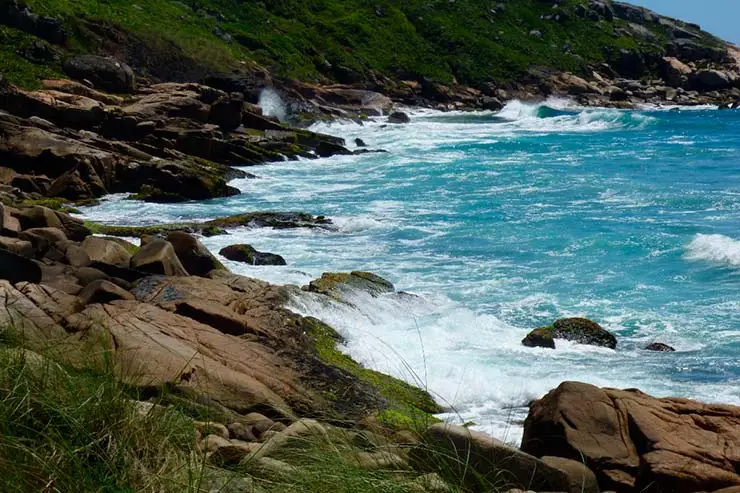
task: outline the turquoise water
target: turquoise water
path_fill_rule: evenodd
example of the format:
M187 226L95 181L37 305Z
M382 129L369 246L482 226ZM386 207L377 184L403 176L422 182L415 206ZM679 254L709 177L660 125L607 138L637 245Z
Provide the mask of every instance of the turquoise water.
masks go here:
M83 213L90 218L124 224L208 218L254 210L299 210L334 217L339 231L234 230L230 236L203 240L214 251L232 243L247 242L259 249L284 255L288 267L256 267L227 263L234 271L274 282L304 284L327 270L371 270L393 281L398 289L421 295L417 298L370 298L356 292L350 305L328 304L306 294L292 300L292 309L328 320L348 338L347 350L366 364L427 385L464 420L471 420L502 438L517 441L526 404L565 380L581 380L604 386L635 387L656 395L675 395L740 405L740 111L689 110L582 110L554 100L546 105L509 104L501 113L455 114L416 112L409 126L336 124L315 129L354 140L355 136L390 153L282 163L248 168L260 178L233 182L245 193L240 196L201 203L161 205L122 201L117 197ZM620 341L616 351L559 342L557 351L524 348L519 343L529 330L565 316L587 316L615 333ZM673 345L676 354L648 353L641 348L655 340Z

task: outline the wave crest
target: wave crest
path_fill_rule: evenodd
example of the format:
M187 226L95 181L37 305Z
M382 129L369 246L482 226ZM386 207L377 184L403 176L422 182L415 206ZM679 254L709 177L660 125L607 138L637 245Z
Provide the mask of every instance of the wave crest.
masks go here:
M740 267L740 241L720 234L697 234L693 240L687 245L685 258L691 260L699 260L708 261L716 264L727 265L734 267Z

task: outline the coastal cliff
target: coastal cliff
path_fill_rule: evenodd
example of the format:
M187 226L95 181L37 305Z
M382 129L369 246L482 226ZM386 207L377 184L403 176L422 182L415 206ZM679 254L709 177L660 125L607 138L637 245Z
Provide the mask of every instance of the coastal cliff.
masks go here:
M510 98L535 98L555 94L574 94L583 104L624 106L636 103L670 101L679 104L733 104L738 98L738 48L702 30L700 26L661 16L647 9L609 0L513 0L485 3L472 0L391 2L323 1L308 4L299 1L273 2L196 1L119 3L3 0L0 9L1 70L12 84L37 89L41 80L58 78L64 74L76 78L84 72L85 62L71 57L87 54L111 56L134 70L109 89L122 94L133 90L133 71L144 82L202 82L224 91L244 93L249 102L255 103L263 86L275 86L290 103L292 114L312 120L322 116L340 116L343 102L313 86L339 84L380 92L409 105L495 109ZM93 75L81 78L100 83Z

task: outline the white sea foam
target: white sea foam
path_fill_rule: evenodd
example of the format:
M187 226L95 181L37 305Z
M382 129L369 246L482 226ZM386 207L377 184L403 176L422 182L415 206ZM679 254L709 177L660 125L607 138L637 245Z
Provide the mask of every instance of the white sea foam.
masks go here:
M280 96L274 89L267 87L261 91L259 96L258 105L262 108L263 112L266 116L272 116L276 117L281 121L285 121L287 117L287 111L285 103Z
M740 241L734 239L723 235L715 234L710 235L704 234L697 234L691 242L687 245L685 257L690 260L699 260L708 261L717 264L735 267L740 267Z

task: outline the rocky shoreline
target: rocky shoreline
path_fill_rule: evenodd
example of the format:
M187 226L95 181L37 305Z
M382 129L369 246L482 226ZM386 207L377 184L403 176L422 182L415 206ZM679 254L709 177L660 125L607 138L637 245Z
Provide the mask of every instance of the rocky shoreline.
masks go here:
M350 85L320 85L297 82L272 84L290 111L281 120L255 104L270 75L215 75L198 82L137 84L133 69L116 59L88 55L72 58L64 67L73 80L45 80L41 90L25 91L0 79L0 239L0 325L21 335L26 349L46 355L51 347L61 362L79 369L96 368L88 353L103 348L115 362L116 377L136 388L141 399L135 404L143 413L180 403L214 418L196 422L198 445L215 467L257 464L267 477L299 467L273 457L300 438L352 433L354 460L364 469L404 471L410 491L486 491L494 482L500 490L655 492L740 491L740 408L676 399L656 399L635 390L612 390L568 381L531 405L521 448L514 448L463 427L434 422L442 408L427 391L361 366L337 349L343 338L324 322L286 310L287 299L300 292L340 302L346 289L362 290L374 296L399 296L391 283L368 272L327 273L303 287L275 285L231 273L197 240L235 227L308 228L334 229L330 219L299 212L256 212L199 223L121 227L86 223L59 209L66 203L89 204L111 193L128 193L138 200L169 203L225 197L240 193L227 183L250 175L238 168L262 163L374 152L358 142L348 145L343 139L306 130L305 126L320 120L386 118L389 124L407 123L408 116L393 112L397 103L447 110L499 110L510 99L536 100L552 95L573 97L580 105L631 108L641 104L712 105L736 109L740 104L739 50L731 45L723 56L680 42L676 51L658 59L662 79L628 78L606 65L586 76L533 68L525 81L505 87L474 88L408 80L380 80L372 89ZM533 331L522 343L554 349L556 338L616 348L616 339L591 321L567 319ZM281 263L282 257L235 244L221 254L246 263ZM630 21L637 27L651 21L642 10ZM141 246L133 245L115 236L141 237ZM232 491L260 491L252 485ZM655 350L671 350L656 342Z

